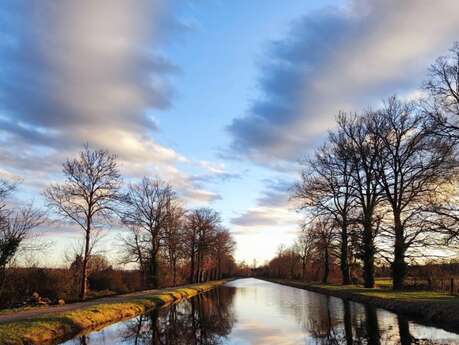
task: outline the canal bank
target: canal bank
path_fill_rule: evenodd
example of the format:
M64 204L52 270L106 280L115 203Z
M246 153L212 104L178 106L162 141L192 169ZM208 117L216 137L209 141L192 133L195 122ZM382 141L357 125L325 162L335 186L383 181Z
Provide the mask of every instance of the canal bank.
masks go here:
M63 307L48 308L48 310L40 309L14 312L10 315L2 314L0 320L0 344L10 345L37 344L48 344L71 338L79 334L103 327L115 322L133 317L154 309L188 298L213 289L227 282L228 280L217 281L160 290L154 290L89 301Z
M432 345L459 344L459 334L436 327L424 325L398 314L367 304L358 303L280 284L251 278L234 280L191 298L187 298L163 308L156 308L134 317L102 327L91 332L84 332L59 344L66 345L101 345L154 344L219 344L224 345L245 344L282 345L312 344L371 344L400 345L427 344Z
M380 288L368 289L362 287L334 285L321 285L281 279L267 279L261 278L261 279L283 285L311 291L330 296L338 297L344 300L371 305L413 318L427 324L434 325L453 332L459 332L459 297L449 295L445 293L426 291L395 291Z

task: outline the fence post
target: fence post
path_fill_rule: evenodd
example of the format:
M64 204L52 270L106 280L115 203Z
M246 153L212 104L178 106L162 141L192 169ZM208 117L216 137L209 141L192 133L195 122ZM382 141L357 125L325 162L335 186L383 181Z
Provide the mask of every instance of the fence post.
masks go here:
M455 290L454 289L454 278L451 278L450 285L450 294L453 295L454 295Z

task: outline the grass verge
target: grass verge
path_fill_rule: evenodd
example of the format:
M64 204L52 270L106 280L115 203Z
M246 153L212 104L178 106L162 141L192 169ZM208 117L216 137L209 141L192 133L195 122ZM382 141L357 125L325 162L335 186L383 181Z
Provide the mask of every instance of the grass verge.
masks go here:
M312 284L295 281L276 279L269 279L268 281L303 289L352 301L371 305L408 316L418 321L426 324L436 326L457 333L459 332L459 298L442 292L422 291L393 291L389 289L379 288L370 289L354 286Z
M35 317L12 322L8 322L0 324L0 344L13 345L49 344L72 338L78 334L92 330L115 322L142 314L149 310L169 304L185 298L189 298L198 294L212 289L223 284L225 280L193 285L180 288L164 290L164 292L155 295L139 297L135 296L131 299L122 302L114 303L109 302L93 305L72 311L49 314L45 316Z

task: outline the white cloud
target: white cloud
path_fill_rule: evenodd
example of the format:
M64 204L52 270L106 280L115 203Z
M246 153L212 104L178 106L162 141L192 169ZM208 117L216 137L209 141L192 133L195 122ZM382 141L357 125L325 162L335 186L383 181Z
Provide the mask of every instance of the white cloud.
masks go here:
M334 126L334 119L338 111L357 111L364 107L380 102L381 98L397 93L411 93L421 84L428 66L436 56L443 54L454 41L459 39L459 2L443 0L433 3L428 0L386 1L370 0L353 0L345 8L329 8L311 13L294 22L283 40L272 42L261 69L260 86L261 94L258 100L254 102L246 115L233 121L229 128L234 138L232 147L235 151L263 164L271 165L273 161L297 159L321 139L325 131Z
M0 62L2 66L0 85L0 129L1 139L0 160L7 173L23 176L25 185L37 192L43 189L49 182L60 178L61 164L65 159L75 156L86 142L95 148L105 148L117 154L123 174L129 178L138 178L144 175L159 175L175 185L184 196L206 202L217 199L218 195L206 190L189 175L177 169L178 164L191 164L190 160L172 149L157 142L154 137L158 128L151 114L170 106L174 94L171 81L180 69L162 53L164 45L184 28L172 13L166 2L159 0L126 1L122 0L78 1L43 1L39 4L22 1L0 6L0 18L5 25L0 28ZM201 166L207 171L210 166Z

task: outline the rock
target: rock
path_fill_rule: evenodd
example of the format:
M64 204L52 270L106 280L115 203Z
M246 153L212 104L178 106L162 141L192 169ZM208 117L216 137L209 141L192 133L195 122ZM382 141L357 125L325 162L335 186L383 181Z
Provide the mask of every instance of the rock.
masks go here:
M40 301L40 295L36 292L35 291L32 295L31 300L37 303Z
M51 300L48 298L41 298L40 297L39 304L43 305L47 305L51 304Z

